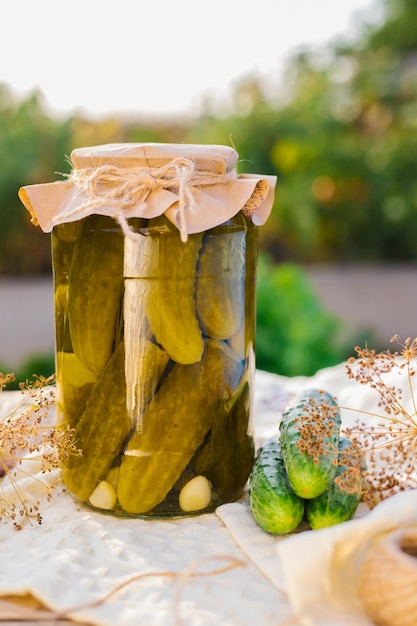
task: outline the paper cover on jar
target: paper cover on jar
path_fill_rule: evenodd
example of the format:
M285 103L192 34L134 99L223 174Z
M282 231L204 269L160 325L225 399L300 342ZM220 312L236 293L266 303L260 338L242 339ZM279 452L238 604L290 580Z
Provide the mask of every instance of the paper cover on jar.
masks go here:
M19 197L32 216L32 220L45 232L51 232L53 227L61 223L76 221L94 213L111 216L119 222L126 234L130 231L127 221L130 217L154 218L164 213L179 230L184 240L190 234L207 230L225 222L241 210L250 216L256 225L264 224L272 210L276 177L251 174L237 174L236 169L238 154L233 148L225 146L182 144L133 143L129 144L112 144L76 149L71 154L73 170L66 180L49 183L24 186L19 191Z

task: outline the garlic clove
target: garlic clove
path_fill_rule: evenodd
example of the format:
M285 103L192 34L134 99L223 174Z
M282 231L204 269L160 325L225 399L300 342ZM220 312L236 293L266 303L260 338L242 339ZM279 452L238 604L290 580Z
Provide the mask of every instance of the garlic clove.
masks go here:
M205 508L210 504L211 498L211 485L208 479L202 475L198 475L187 482L181 490L179 497L179 502L181 509L185 512L199 511Z

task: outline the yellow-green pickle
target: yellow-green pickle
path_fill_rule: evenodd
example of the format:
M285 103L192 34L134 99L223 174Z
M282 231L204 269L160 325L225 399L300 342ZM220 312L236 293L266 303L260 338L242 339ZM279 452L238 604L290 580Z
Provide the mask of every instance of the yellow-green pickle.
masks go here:
M72 428L80 455L72 455L62 463L62 477L69 494L88 506L120 516L155 518L173 517L207 512L242 495L255 458L252 429L255 329L255 292L258 226L267 219L273 202L274 177L236 174L237 153L230 147L165 144L115 144L75 150L71 156L74 172L63 182L21 188L20 198L44 232L51 232L55 299L57 417L59 426ZM43 209L48 192L52 208Z

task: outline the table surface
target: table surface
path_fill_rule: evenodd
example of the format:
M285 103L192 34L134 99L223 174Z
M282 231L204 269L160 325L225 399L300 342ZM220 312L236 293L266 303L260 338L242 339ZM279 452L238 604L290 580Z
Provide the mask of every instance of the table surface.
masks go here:
M152 521L116 518L82 507L66 494L59 501L59 495L48 505L42 504L45 511L43 526L18 531L8 530L0 535L0 551L4 550L5 558L0 558L0 624L12 626L24 623L30 626L66 626L75 622L47 608L88 604L88 598L105 597L109 590L122 581L134 577L136 582L120 597L112 596L112 601L101 605L97 614L70 612L77 624L105 626L136 626L137 622L152 626L253 626L254 622L263 626L300 626L296 621L289 622L293 614L285 588L281 586L279 558L274 550L275 538L259 530L248 512L247 493L237 505L226 505L213 513L176 520ZM343 364L335 368L329 368L310 378L300 377L289 379L264 372L256 371L254 402L254 431L256 445L277 431L280 415L289 398L299 391L312 386L323 388L336 395L339 391L351 398L351 391L344 388ZM240 509L253 525L247 544L242 543L223 511L231 507L240 521ZM205 571L195 573L181 586L183 574L195 563L205 564ZM313 626L339 626L339 620L329 622L320 618ZM255 547L265 557L262 562L253 556ZM117 620L118 611L123 611L123 620ZM226 572L215 571L227 566L231 568ZM179 589L181 593L179 603L176 593ZM112 563L118 568L116 577ZM219 564L215 558L224 560Z
M18 560L15 572L0 564L0 624L17 625L23 622L30 625L49 624L73 624L70 618L57 615L50 610L46 601L57 596L51 591L43 596L37 593L40 578L48 576L47 558L53 559L52 570L56 565L57 571L52 577L59 578L60 570L55 561L65 557L71 566L72 553L71 542L79 544L85 552L86 570L96 571L98 567L96 555L102 548L109 553L115 548L110 542L100 544L100 537L95 538L91 546L93 560L89 559L83 535L84 520L99 534L110 536L116 542L132 543L132 549L143 560L145 571L152 571L153 563L158 571L170 571L182 574L191 562L208 561L215 553L229 555L231 560L242 561L244 566L220 575L220 586L205 578L196 579L183 594L181 609L175 624L206 624L198 618L195 622L187 606L195 594L202 612L209 615L212 605L220 615L224 608L228 623L248 626L253 623L258 606L261 614L261 623L275 625L275 619L270 623L269 611L277 612L282 601L282 595L237 546L221 519L214 513L168 521L148 521L116 518L93 511L76 503L66 494L61 501L59 495L54 495L51 503L42 514L44 518L42 525L20 531L8 530L6 558ZM254 412L265 416L277 398L281 402L281 383L279 377L266 373L256 372ZM154 581L148 594L159 593L160 584L166 584L168 600L157 598L156 602L162 616L173 599L172 581ZM103 623L101 614L93 623L80 614L70 616L80 624ZM78 595L62 601L65 606L78 606ZM68 524L68 537L56 537L62 524ZM14 392L5 391L0 397L0 411L5 400L11 398ZM19 589L19 562L22 558L22 579L27 589ZM148 624L165 626L165 618L158 620L152 616ZM135 523L146 532L142 539L134 533ZM122 572L125 577L136 572L130 563ZM225 562L206 565L206 569L221 569ZM129 560L128 550L123 550L118 563ZM207 624L223 622L218 615L216 621L211 615ZM61 507L67 507L67 513L59 517ZM39 573L35 571L37 557L40 561ZM240 500L246 502L247 494ZM275 413L272 419L277 424ZM29 563L25 563L27 553ZM89 581L86 573L86 586ZM113 580L110 576L107 585ZM257 433L255 423L255 442Z
M28 626L41 626L52 625L67 626L75 623L71 620L64 618L51 619L51 612L44 606L30 595L22 596L17 596L11 595L9 596L4 596L0 603L0 624L3 626L13 626L22 625L22 621ZM92 626L84 622L76 622L82 626Z

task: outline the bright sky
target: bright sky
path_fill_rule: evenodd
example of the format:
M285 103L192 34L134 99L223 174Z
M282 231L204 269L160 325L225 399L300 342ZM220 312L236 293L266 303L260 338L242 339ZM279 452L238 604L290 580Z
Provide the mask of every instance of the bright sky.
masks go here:
M227 99L227 95L243 77L256 73L269 78L272 84L278 81L284 60L302 45L322 46L338 36L350 36L363 15L369 21L380 5L377 0L237 0L150 0L73 0L69 2L54 0L2 0L0 11L0 83L7 83L20 98L37 88L43 93L46 105L53 111L66 115L75 110L95 116L114 112L158 115L196 113L204 97L212 100Z

